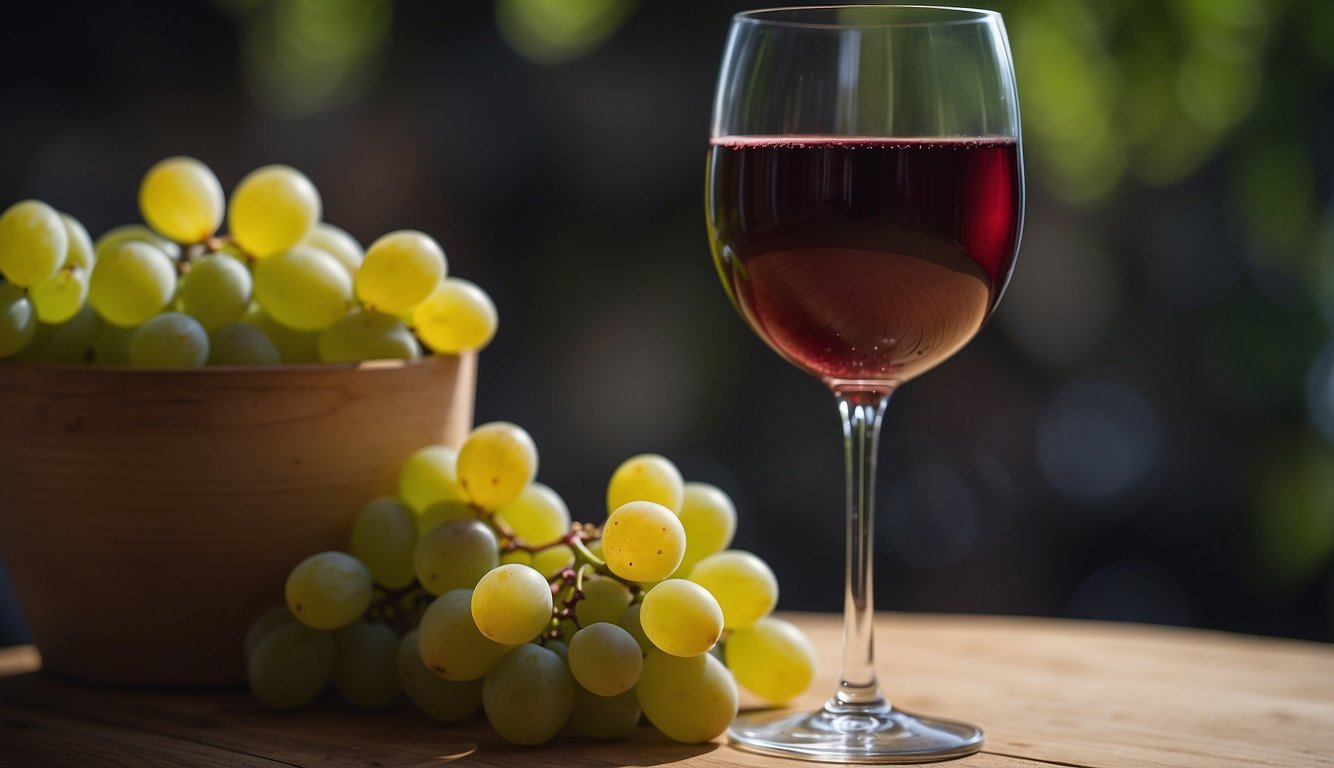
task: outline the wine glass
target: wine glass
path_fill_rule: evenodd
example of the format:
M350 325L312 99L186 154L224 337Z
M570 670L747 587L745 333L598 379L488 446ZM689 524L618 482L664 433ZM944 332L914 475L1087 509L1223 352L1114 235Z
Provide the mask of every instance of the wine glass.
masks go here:
M848 490L844 636L840 687L821 710L811 713L768 712L740 716L729 733L734 744L754 751L838 762L920 762L968 755L980 749L984 734L972 725L904 713L890 704L877 685L873 656L872 543L875 469L879 429L887 401L898 386L948 359L974 336L996 305L1011 275L1020 235L1024 197L1017 99L1009 44L1000 14L984 10L899 6L829 6L756 10L734 16L717 86L707 167L707 218L715 264L728 294L751 328L783 358L823 381L835 395L843 421Z

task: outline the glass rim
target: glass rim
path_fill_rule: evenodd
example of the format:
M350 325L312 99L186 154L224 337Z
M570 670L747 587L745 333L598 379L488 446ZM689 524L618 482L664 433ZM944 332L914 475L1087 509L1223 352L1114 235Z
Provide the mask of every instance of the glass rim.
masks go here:
M732 21L795 28L836 30L855 29L881 29L955 25L993 22L1002 19L999 11L958 6L937 6L906 4L853 4L786 6L767 7L740 12L733 16ZM943 12L941 19L933 20L866 22L861 21L848 23L792 20L775 18L778 14L811 11L855 10L904 11L910 10Z

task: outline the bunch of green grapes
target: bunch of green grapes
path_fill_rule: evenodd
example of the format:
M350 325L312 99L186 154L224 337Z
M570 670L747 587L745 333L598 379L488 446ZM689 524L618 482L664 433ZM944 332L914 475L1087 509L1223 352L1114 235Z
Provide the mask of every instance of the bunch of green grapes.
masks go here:
M383 235L366 249L346 231L322 221L321 196L311 180L291 166L269 165L244 176L228 199L212 169L196 159L181 156L164 159L148 170L139 188L139 207L145 223L115 227L93 242L80 222L36 199L15 203L0 218L0 359L167 368L418 358L425 351L452 355L485 347L496 333L497 312L489 296L473 283L447 275L446 256L436 240L421 232L405 230ZM228 233L219 235L225 219Z
M815 675L815 653L798 628L771 615L779 597L775 573L756 555L730 548L737 520L731 499L716 486L685 481L673 463L660 455L636 455L616 469L607 488L608 516L601 526L574 522L560 494L536 481L539 454L531 437L514 423L494 422L477 427L458 450L432 445L410 456L400 472L397 495L371 500L355 517L347 552L318 553L294 567L286 585L286 603L257 618L246 641L252 690L271 707L301 707L332 683L346 700L357 706L388 706L402 691L425 713L444 722L460 722L481 710L499 735L516 745L542 744L564 729L596 739L621 738L636 729L642 715L669 738L685 742L707 741L721 735L737 713L739 684L779 705L804 692Z

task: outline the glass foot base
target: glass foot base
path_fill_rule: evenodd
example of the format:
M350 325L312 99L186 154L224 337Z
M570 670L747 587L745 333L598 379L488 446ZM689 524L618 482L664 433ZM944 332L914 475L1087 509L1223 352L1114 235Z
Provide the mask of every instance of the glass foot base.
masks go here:
M752 752L826 762L859 763L915 763L939 761L971 755L981 749L985 737L980 729L963 723L909 714L885 704L858 706L832 703L820 711L800 713L766 711L738 716L729 730L730 741L737 747Z

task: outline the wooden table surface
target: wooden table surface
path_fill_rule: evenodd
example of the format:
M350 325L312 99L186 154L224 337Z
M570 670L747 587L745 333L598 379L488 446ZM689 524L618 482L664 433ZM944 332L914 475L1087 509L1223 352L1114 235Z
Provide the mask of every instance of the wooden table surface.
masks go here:
M1334 646L1191 630L1047 619L883 614L876 626L881 683L900 707L979 723L988 734L984 752L946 765L972 768L1053 766L1210 768L1334 765ZM671 743L646 726L624 742L596 743L565 735L539 748L516 748L501 742L481 718L462 726L439 726L405 705L390 711L355 711L331 699L293 713L268 712L242 691L136 691L75 685L32 673L40 663L33 648L0 649L0 766L429 766L452 762L480 766L754 766L799 764L740 752L722 742L688 746ZM841 626L834 615L788 615L808 631L826 662L818 684L801 703L815 708L832 688Z

